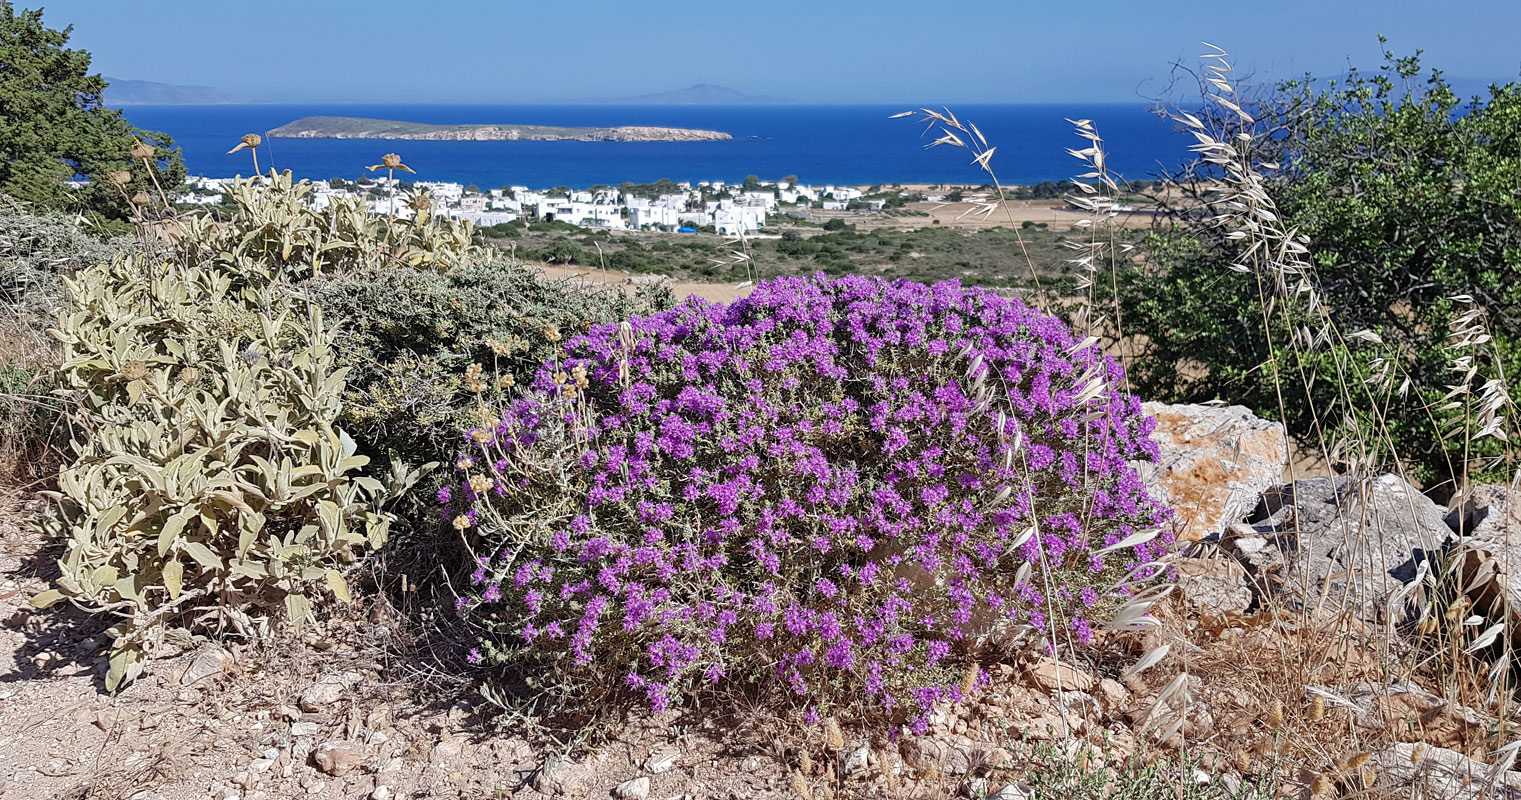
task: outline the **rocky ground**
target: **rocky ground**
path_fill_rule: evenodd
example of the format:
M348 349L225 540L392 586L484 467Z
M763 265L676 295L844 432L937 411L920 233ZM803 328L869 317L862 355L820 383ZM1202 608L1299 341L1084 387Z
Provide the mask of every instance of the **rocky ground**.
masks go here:
M435 672L415 612L372 599L298 638L253 644L190 642L116 696L104 693L103 620L72 610L34 611L26 600L52 580L57 551L29 525L41 502L13 494L0 515L0 800L27 798L536 798L948 797L1232 797L1260 784L1279 797L1521 798L1521 772L1509 771L1507 744L1517 738L1512 701L1487 698L1484 662L1436 658L1384 614L1426 553L1457 546L1472 554L1455 569L1470 584L1489 587L1459 607L1461 614L1505 618L1516 593L1505 532L1521 520L1516 494L1491 486L1449 515L1393 475L1370 479L1320 478L1279 486L1283 449L1271 426L1233 409L1157 408L1165 456L1151 478L1180 507L1179 533L1192 542L1176 563L1177 588L1151 609L1158 624L1145 632L1104 635L1095 647L1053 658L1031 653L985 653L981 661L992 682L970 702L938 714L928 737L888 737L885 730L802 724L744 699L653 717L637 715L591 725L584 746L558 743L540 728L531 733L457 677ZM1108 776L1110 793L1038 793L1063 771ZM1146 765L1160 763L1170 771L1146 779Z

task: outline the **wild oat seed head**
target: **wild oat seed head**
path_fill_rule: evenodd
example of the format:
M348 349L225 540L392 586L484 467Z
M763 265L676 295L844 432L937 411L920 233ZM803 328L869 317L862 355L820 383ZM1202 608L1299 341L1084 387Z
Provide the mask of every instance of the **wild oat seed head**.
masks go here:
M840 750L844 745L843 735L837 719L831 718L825 720L824 727L825 739L827 747L832 750Z

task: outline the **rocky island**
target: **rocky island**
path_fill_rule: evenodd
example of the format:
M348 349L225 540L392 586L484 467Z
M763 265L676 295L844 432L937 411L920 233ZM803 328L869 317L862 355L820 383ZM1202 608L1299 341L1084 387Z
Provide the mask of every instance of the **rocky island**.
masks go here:
M451 141L591 141L614 142L699 141L732 140L731 134L717 131L645 126L593 127L565 127L498 124L450 124L446 125L338 116L311 116L299 119L268 132L270 137L287 138L387 139Z

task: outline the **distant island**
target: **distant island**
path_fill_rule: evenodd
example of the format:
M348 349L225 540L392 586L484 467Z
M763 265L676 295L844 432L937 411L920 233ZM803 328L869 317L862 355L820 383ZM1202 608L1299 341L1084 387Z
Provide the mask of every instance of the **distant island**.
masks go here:
M270 137L285 138L391 139L450 141L587 141L610 142L699 141L732 140L731 134L716 131L644 126L596 127L566 127L496 124L462 124L444 125L339 116L309 116L268 131Z
M234 97L212 87L181 85L141 80L122 79L105 76L108 85L103 95L106 105L114 107L133 105L195 105L236 104L245 102L242 98Z

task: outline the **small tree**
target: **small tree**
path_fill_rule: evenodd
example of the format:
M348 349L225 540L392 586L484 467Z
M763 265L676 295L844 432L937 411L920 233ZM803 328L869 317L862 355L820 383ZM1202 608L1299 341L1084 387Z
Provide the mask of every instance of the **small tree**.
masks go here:
M186 176L181 158L168 135L136 129L118 111L106 107L101 96L108 83L98 74L90 74L90 53L66 48L73 27L56 30L45 27L41 10L17 10L9 0L0 0L0 192L43 207L81 211L99 219L120 220L133 216L128 199L139 192L155 192L145 161L155 161L162 183L168 187L179 186ZM152 147L152 154L138 159L130 151L140 141ZM90 181L76 190L67 182L79 175ZM107 177L115 172L119 177L115 184Z

